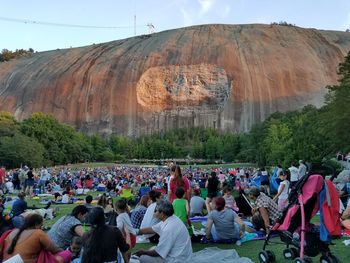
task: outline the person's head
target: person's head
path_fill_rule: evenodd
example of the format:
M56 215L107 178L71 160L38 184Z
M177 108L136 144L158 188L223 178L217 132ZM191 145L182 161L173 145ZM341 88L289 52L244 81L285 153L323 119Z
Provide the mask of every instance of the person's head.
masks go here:
M283 181L287 179L287 174L283 171L281 171L279 175L280 179L283 180Z
M182 199L184 197L185 193L185 191L183 187L177 187L175 191L175 194L178 199Z
M182 177L182 174L180 166L176 165L174 166L172 166L171 170L174 176L174 178L173 179L176 185L176 186L181 187L185 186L184 185L184 181Z
M19 199L24 200L26 195L24 192L22 192L18 193L18 195Z
M102 207L95 207L91 209L89 213L89 220L91 224L94 228L99 227L105 225L105 218L104 211Z
M159 202L156 207L155 212L156 217L162 221L165 221L166 219L174 214L174 210L173 205L169 202L165 200L163 200Z
M143 195L140 200L139 203L141 205L145 207L149 206L148 205L149 197L148 195Z
M82 245L82 238L78 236L74 236L72 239L70 247L70 251L75 255L78 255L80 252Z
M93 202L93 197L91 195L87 195L85 198L86 205L87 204L91 204L92 200Z
M149 194L149 198L151 199L153 203L158 201L161 197L161 193L153 190L152 190L147 194Z
M219 211L220 211L224 210L225 206L225 199L222 197L215 197L214 199L213 197L213 202L216 210Z
M104 208L106 207L107 203L107 199L105 195L101 195L98 199L97 204L98 205Z
M124 198L122 198L116 201L116 207L117 211L121 212L125 212L127 209L127 200Z
M223 189L223 193L226 195L232 195L232 187L228 186L225 186Z
M217 178L217 173L214 171L212 171L210 175L210 178L214 179Z
M249 192L249 197L254 200L256 200L260 194L260 190L256 187L252 187Z
M71 216L73 216L82 222L84 221L86 216L87 216L88 210L88 208L84 205L79 205L75 207L74 207L71 213Z
M107 204L112 206L113 208L113 201L112 197L108 197L107 200Z
M88 263L103 262L102 258L104 253L104 248L105 240L103 240L103 235L101 235L101 231L104 231L105 227L105 218L104 211L102 207L95 207L89 211L89 219L92 226L90 230L89 234L84 241L84 246L82 258L82 262Z
M195 196L199 196L200 194L200 189L196 188L196 190L195 188L193 192Z
M24 222L18 232L13 239L7 251L8 254L12 254L14 250L18 240L23 231L29 229L41 229L41 228L43 224L43 218L41 215L37 214L30 214L24 218Z

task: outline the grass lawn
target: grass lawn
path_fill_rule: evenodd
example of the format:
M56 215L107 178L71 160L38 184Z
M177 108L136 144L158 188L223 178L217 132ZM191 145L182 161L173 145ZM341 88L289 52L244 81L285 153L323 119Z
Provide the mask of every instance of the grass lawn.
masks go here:
M242 257L246 257L250 258L254 262L259 262L258 257L258 252L262 249L263 245L263 241L252 241L241 244L243 245L239 246L233 244L201 244L193 243L193 252L198 251L203 249L207 247L214 246L218 247L222 249L230 249L234 248L238 253ZM350 249L341 242L346 238L342 238L340 239L334 240L334 244L331 248L332 252L344 263L350 262ZM52 208L58 207L59 209L57 217L54 219L45 221L45 226L51 226L62 216L70 213L74 206L73 204L61 205L54 205L53 203ZM288 261L283 258L283 249L286 247L282 244L271 244L266 248L275 252L276 258L276 262L291 262L293 261ZM27 199L28 205L34 205L34 204L38 207L43 207L38 200ZM133 251L135 251L141 248L150 248L154 244L137 244ZM92 196L96 196L100 193L96 192L91 192ZM314 262L319 262L319 256L314 258ZM318 223L318 218L316 216L312 221ZM276 238L272 240L277 243L280 239ZM82 200L86 196L81 196Z

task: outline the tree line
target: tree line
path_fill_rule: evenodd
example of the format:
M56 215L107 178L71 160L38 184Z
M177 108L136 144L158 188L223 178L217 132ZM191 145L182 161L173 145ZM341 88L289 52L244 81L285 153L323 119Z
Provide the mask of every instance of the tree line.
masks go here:
M308 105L301 110L284 113L276 112L263 122L253 126L249 133L236 133L224 132L212 129L194 128L171 130L164 133L144 136L134 139L117 135L103 137L97 134L89 135L76 131L73 127L58 122L53 116L40 113L33 113L29 118L19 122L10 113L0 112L0 165L4 165L9 168L18 167L23 163L37 168L42 165L49 165L73 163L91 161L127 161L134 158L139 159L192 158L211 160L222 160L228 162L252 162L262 165L274 165L278 163L287 166L294 160L302 159L314 162L321 161L325 158L332 157L337 151L350 152L350 52L338 67L339 81L338 85L327 87L328 92L325 98L325 105L318 109L314 106Z
M29 56L33 55L34 51L32 48L27 49L29 50L21 49L17 49L14 51L9 50L7 49L3 49L0 54L0 62L4 62L17 58Z

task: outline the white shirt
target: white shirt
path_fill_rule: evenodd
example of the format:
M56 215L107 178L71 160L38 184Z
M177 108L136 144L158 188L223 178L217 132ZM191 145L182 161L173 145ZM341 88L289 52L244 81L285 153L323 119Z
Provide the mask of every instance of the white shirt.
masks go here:
M305 174L306 176L306 172L307 168L306 165L305 165L302 163L300 163L299 168L299 178L302 178Z
M137 231L135 228L133 228L130 217L129 216L126 212L122 213L121 213L118 215L116 220L117 226L122 233L124 233L124 227L126 227L132 235L137 235L138 232Z
M299 169L294 166L290 166L292 167L288 168L290 172L290 182L295 182L299 180Z
M284 188L282 192L279 196L278 199L280 200L284 200L288 199L289 188L289 184L290 184L288 180L283 180L285 181L281 181L279 185L278 192L279 192L283 184L284 186Z
M141 223L140 229L153 226L159 222L161 221L155 217L154 216L154 211L156 207L157 204L156 203L152 203L147 209L143 219Z
M188 261L192 255L192 249L191 240L187 229L184 223L177 217L173 215L174 216L169 217L163 222L161 222L153 226L152 228L160 237L159 242L155 250L167 263L184 263Z

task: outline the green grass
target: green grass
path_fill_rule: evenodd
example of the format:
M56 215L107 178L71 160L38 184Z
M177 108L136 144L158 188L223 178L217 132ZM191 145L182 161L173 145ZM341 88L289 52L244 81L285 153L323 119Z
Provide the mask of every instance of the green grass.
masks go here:
M222 249L235 249L241 257L246 257L250 258L254 262L259 262L258 257L258 252L262 249L263 245L263 241L251 241L244 243L240 246L233 244L204 244L194 243L192 244L194 252L199 251L207 247L218 247ZM335 245L331 246L332 252L344 263L350 262L350 251L342 242L346 238L342 238L333 241ZM57 217L52 220L45 221L45 226L51 226L62 216L70 213L74 206L73 204L61 205L54 205L53 203L52 208L58 207L59 209ZM286 245L280 244L272 244L267 247L268 250L272 250L276 256L276 262L291 262L293 261L288 261L283 258L283 251ZM142 248L147 249L153 246L153 244L148 243L144 244L137 244L133 250L134 252ZM31 205L35 204L38 207L43 207L43 205L39 204L39 200L27 199L28 204ZM317 216L313 218L313 223L319 223L319 219ZM90 194L94 196L98 196L99 192L91 192ZM314 262L319 262L319 256L314 258ZM278 237L272 240L277 243L279 241ZM85 198L84 194L82 197L80 198Z

